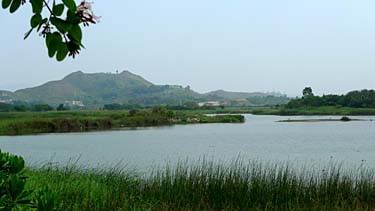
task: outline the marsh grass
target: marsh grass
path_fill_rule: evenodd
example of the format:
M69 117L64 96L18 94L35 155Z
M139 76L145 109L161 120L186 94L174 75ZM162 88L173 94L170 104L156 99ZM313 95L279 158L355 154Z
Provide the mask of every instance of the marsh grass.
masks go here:
M175 112L166 110L156 111L148 109L144 109L132 114L128 111L76 111L54 112L26 112L0 113L0 135L24 135L46 133L84 132L87 131L97 131L124 128L173 125L180 124L218 123L243 123L245 120L243 115L226 115L210 116L199 114L180 112Z
M305 168L297 171L288 164L273 165L256 162L243 163L243 161L237 160L229 164L219 163L204 160L198 163L192 164L182 162L174 166L168 166L156 169L142 176L118 167L105 170L70 167L62 168L50 167L28 170L29 180L28 188L33 189L43 185L47 185L56 192L64 210L371 210L375 208L375 180L374 171L362 167L352 170L343 171L340 165L331 165L327 168L318 170Z

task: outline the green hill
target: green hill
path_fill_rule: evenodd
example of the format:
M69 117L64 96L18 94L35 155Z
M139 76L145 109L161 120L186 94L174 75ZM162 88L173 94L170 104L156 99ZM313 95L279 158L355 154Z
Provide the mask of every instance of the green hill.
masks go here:
M200 95L188 89L183 88L179 86L174 86L164 85L166 86L155 85L139 76L126 71L118 74L106 73L99 73L87 74L80 71L73 73L58 81L52 81L37 87L24 89L16 91L13 96L18 100L35 103L47 103L52 105L56 105L67 102L79 101L86 106L92 107L96 107L111 103L129 103L146 105L159 104L176 103L180 101L184 102L194 100L200 97Z
M156 105L163 104L179 104L187 102L221 101L246 100L251 97L264 97L269 95L262 93L228 92L221 90L204 94L197 93L189 88L176 85L156 85L139 76L127 71L118 74L108 73L91 73L89 74L79 71L70 74L61 80L51 81L36 87L18 90L14 92L0 91L0 101L23 101L29 103L40 104L44 103L54 106L65 103L77 106L83 106L91 108L97 108L107 104L111 104L115 103L124 104Z

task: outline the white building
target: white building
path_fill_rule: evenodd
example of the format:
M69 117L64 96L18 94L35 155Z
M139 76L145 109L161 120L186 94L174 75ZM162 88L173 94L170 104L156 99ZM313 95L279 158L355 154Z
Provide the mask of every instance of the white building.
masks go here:
M65 101L64 105L69 106L73 106L84 107L85 106L82 101Z
M202 102L198 103L199 107L207 106L212 107L218 107L224 105L222 102L216 101L209 101L205 102Z

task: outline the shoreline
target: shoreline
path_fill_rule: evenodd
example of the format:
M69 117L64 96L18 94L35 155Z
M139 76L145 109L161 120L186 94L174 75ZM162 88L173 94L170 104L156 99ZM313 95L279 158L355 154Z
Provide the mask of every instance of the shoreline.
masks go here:
M286 120L280 120L275 122L284 123L310 123L327 122L350 122L357 121L355 122L362 121L370 121L372 120L356 119L345 120L339 119L299 119L290 119Z
M167 111L161 111L141 110L134 114L127 111L107 112L99 111L55 113L8 113L6 118L0 115L0 136L35 135L39 134L62 133L81 132L104 131L128 129L143 127L168 126L190 124L227 123L242 123L246 121L243 115L222 115L208 116L201 114L175 112L166 110Z

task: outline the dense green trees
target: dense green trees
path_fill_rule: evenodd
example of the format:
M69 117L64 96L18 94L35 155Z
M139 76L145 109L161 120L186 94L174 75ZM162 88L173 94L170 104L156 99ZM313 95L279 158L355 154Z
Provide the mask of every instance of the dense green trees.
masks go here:
M32 111L52 111L55 109L47 104L36 104L38 105L33 105L31 108Z
M10 111L14 109L14 106L13 106L9 104L4 103L0 103L0 111Z
M47 104L37 104L33 105L23 104L14 104L0 103L0 112L18 112L35 111L39 112L44 111L53 111L54 109L54 108ZM68 108L64 106L64 110L68 110ZM59 106L58 109L56 110L59 110Z
M108 104L104 105L103 109L106 110L122 110L137 109L141 108L141 106L136 104L122 104L114 103L112 104Z
M56 109L58 111L64 111L69 110L69 107L64 106L64 104L60 104Z
M303 96L306 97L314 96L313 92L311 87L307 87L303 89Z
M288 108L316 107L325 106L340 106L344 107L363 108L375 108L375 90L368 90L354 91L350 92L345 95L332 95L314 96L310 90L304 90L303 93L307 93L301 98L295 99L290 101L286 106Z

